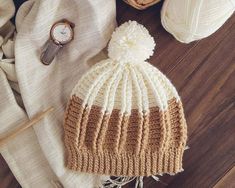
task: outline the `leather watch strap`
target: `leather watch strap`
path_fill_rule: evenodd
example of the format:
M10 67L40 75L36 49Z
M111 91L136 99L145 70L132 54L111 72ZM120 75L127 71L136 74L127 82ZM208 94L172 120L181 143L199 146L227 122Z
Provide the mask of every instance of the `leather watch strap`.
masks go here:
M62 45L58 44L56 44L51 40L49 40L46 45L43 52L42 51L41 58L41 62L46 65L50 65L53 60L55 56L58 52L61 47L62 49Z

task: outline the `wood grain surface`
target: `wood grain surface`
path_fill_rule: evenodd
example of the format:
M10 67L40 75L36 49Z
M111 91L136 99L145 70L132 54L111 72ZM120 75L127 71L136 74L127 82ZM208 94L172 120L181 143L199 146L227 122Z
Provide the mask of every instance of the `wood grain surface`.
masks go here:
M161 3L143 11L138 11L126 5L122 2L118 0L117 7L117 15L118 25L128 20L135 20L145 25L155 39L157 44L154 56L150 59L150 63L154 65L162 71L173 83L177 89L183 101L188 127L188 144L190 149L185 151L184 160L184 172L174 176L170 176L166 175L160 178L161 182L156 182L149 178L145 178L145 188L160 188L164 187L171 188L209 188L215 186L218 182L223 181L223 177L232 169L235 164L235 87L235 14L218 31L208 38L188 44L183 44L177 41L161 27L160 17ZM234 181L229 181L235 178L234 173L224 188L230 188L235 187ZM135 186L131 184L125 187L131 188Z
M235 188L235 103L235 14L230 18L218 31L208 38L188 44L184 44L177 41L161 27L160 17L161 3L143 11L136 10L119 0L117 2L117 17L118 25L128 20L135 20L144 25L155 39L157 44L154 56L150 59L150 63L160 69L173 83L177 89L183 101L188 127L188 144L190 149L185 151L184 160L184 172L174 176L165 175L161 177L159 182L155 182L152 178L144 178L144 188L213 188ZM0 188L14 188L19 186L2 158L0 158ZM135 184L131 183L124 188L133 188Z

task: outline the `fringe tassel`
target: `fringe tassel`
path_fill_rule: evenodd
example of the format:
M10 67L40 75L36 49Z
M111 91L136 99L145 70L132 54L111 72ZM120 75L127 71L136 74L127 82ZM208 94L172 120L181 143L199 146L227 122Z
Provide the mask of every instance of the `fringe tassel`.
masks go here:
M115 179L111 179L111 177L109 177L109 179L104 182L103 183L101 187L99 188L123 188L121 187L129 183L134 180L136 181L135 184L135 188L144 188L144 181L143 183L144 176L140 176L138 177L116 177ZM153 175L151 177L156 181L160 181L158 177Z
M188 145L185 147L185 150L191 149L190 148Z
M111 179L111 177L109 177L108 180L107 180L103 183L101 188L113 188L115 187L120 188L126 184L134 180L136 178L134 177L130 177L132 178L126 177L116 177L115 179Z

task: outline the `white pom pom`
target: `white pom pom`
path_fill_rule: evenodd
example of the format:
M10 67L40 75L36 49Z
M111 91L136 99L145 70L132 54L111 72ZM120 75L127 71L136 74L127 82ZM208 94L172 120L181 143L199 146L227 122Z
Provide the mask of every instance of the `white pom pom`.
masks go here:
M146 60L152 55L153 55L153 52L155 45L154 39L151 36L148 31L144 26L139 24L135 21L129 21L123 24L115 30L109 43L108 49L108 53L109 57L115 61L129 63L142 62Z

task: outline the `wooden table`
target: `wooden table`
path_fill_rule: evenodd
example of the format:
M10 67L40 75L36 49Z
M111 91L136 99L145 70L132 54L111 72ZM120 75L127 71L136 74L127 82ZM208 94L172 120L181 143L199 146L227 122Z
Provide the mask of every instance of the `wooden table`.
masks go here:
M117 19L120 24L128 20L135 20L145 25L155 39L157 44L155 54L149 61L162 71L173 83L177 89L183 101L188 127L188 144L190 149L185 151L184 160L184 172L174 176L170 176L166 175L161 178L161 182L156 183L150 178L145 178L145 188L160 188L164 187L171 188L208 188L213 187L230 188L235 187L235 90L235 14L230 18L223 27L211 36L202 40L188 44L183 44L177 41L161 27L160 17L161 3L143 11L138 11L126 5L122 1L118 1L117 6Z
M188 44L183 44L177 41L161 27L160 16L161 3L143 11L136 10L127 5L120 0L117 0L117 21L120 24L128 20L135 20L147 27L156 41L157 45L155 53L150 62L162 71L173 83L177 89L183 101L188 127L188 144L190 149L185 152L184 159L184 172L174 176L165 175L160 178L161 182L156 182L149 178L144 178L145 188L208 188L212 187L217 188L230 188L235 187L235 88L235 14L214 34L206 39ZM19 186L7 167L2 158L0 158L0 188L14 188ZM134 185L130 183L126 188L132 188Z

